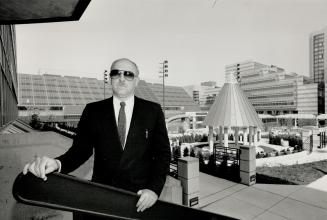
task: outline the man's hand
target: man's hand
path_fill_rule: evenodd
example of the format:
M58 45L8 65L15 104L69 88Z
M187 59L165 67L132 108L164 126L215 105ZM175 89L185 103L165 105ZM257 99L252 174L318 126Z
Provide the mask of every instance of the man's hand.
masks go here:
M158 195L154 192L152 190L146 189L142 189L137 192L138 195L140 195L140 197L136 205L137 209L137 212L142 212L146 209L152 207L150 206L154 205L158 198Z
M47 180L46 174L50 173L60 168L56 160L48 157L36 157L34 161L26 164L23 170L23 175L27 174L27 172L31 172L32 173L36 176L43 179L43 180Z

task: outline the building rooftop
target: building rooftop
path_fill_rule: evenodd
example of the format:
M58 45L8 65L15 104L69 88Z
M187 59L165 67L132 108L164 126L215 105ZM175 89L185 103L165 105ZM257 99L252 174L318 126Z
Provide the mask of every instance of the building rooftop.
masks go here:
M91 0L32 0L34 1L26 0L22 0L16 1L10 0L1 0L0 11L0 24L15 24L38 23L49 22L68 21L79 20L82 15L86 9Z

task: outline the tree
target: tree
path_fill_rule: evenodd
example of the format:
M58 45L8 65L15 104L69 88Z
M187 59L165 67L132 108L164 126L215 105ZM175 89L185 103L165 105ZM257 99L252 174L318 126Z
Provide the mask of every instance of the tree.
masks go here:
M205 162L204 164L204 159L202 154L200 151L198 155L199 161L199 167L200 171L205 172L208 170L205 168L207 168Z
M42 126L41 121L38 115L37 114L33 114L31 117L31 119L30 123L29 123L32 128L36 129L40 129Z
M194 149L195 148L191 148L190 156L192 157L196 157Z
M186 147L185 146L183 153L183 155L184 157L189 156L189 149Z

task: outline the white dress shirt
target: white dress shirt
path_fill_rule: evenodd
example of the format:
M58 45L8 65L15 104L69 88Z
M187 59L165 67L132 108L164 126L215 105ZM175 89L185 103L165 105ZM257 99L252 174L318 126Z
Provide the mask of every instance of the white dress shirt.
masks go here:
M132 96L125 101L124 101L126 105L125 106L126 124L125 142L124 140L125 144L127 139L128 133L130 126L132 116L134 105L134 96ZM122 102L117 97L113 96L113 103L115 115L116 123L117 127L118 125L118 118L120 107L121 109L120 102Z

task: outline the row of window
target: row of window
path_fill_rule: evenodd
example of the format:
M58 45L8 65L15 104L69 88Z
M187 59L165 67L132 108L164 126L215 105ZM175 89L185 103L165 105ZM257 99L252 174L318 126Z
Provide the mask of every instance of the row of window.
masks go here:
M253 103L253 106L287 106L294 105L294 102L273 102L269 103Z

